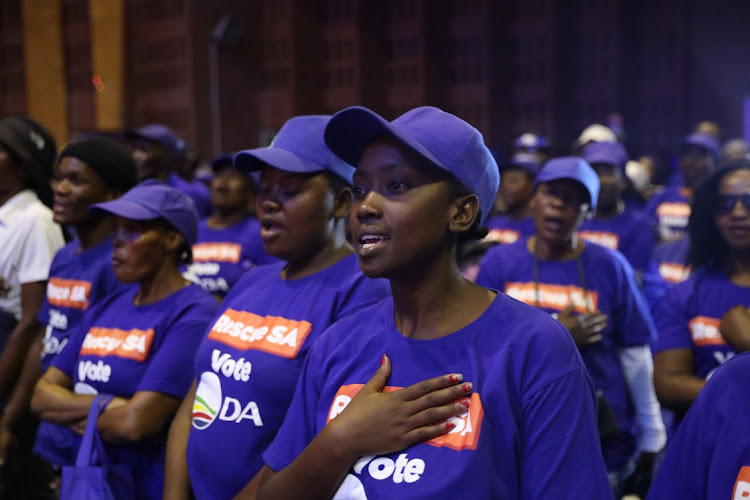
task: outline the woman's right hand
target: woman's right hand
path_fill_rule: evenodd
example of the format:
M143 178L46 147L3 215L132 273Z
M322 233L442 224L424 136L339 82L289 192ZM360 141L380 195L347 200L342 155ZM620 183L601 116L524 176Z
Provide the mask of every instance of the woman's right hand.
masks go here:
M464 382L461 374L449 374L419 382L411 386L391 392L383 392L391 370L390 359L384 354L379 369L354 397L344 410L329 423L327 431L335 436L335 440L347 449L347 454L355 459L367 455L379 455L399 451L414 445L449 433L456 426L448 419L467 413L474 386L469 382Z
M573 305L570 305L558 314L557 319L568 331L579 349L601 341L602 337L601 332L606 328L608 317L607 315L598 310L579 315L574 315Z

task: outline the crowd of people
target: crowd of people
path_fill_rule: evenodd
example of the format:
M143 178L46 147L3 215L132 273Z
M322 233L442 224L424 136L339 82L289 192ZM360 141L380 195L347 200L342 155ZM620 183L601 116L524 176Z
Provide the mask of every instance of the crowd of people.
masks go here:
M297 116L286 121L270 146L223 154L206 164L168 127L154 123L113 136L73 140L60 149L43 125L26 116L0 119L0 480L0 499L59 499L67 468L75 463L85 430L94 422L110 463L127 466L136 499L163 499L572 498L743 498L750 494L750 441L746 436L742 378L750 366L750 276L750 154L743 140L721 141L717 126L703 121L677 145L673 171L649 157L631 158L622 137L601 124L588 126L569 148L554 147L544 135L521 133L504 159L487 147L480 132L459 117L430 106L415 108L391 121L357 105L330 115ZM112 396L95 421L89 418L92 403L101 393Z

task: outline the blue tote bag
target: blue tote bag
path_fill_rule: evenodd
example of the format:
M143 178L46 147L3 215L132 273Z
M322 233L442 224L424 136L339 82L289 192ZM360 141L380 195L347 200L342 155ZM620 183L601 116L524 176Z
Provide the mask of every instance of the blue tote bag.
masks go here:
M105 449L98 432L97 423L100 413L107 407L113 396L100 394L96 396L92 402L87 420L86 427L78 453L75 466L63 466L61 495L60 500L135 500L135 490L131 466L110 464Z

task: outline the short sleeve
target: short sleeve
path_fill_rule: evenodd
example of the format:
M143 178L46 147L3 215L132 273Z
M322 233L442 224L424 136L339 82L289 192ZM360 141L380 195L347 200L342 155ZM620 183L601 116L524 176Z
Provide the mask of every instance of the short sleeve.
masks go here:
M306 358L292 401L282 424L273 441L263 454L263 459L268 466L275 471L280 471L293 462L296 458L314 438L317 434L316 423L316 417L317 409L321 396L322 381L320 380L321 374L316 373L314 367L325 365L315 344Z
M643 272L649 268L649 263L655 247L656 241L656 230L647 218L645 217L636 217L633 223L633 229L630 234L626 245L622 252L636 271Z
M610 253L615 256L616 289L617 304L615 304L613 321L617 336L617 342L620 347L628 347L640 345L650 345L657 335L649 309L635 281L632 267L621 254L614 252Z
M688 325L689 321L689 313L687 306L689 291L692 286L692 281L686 281L671 288L655 308L655 320L657 332L657 337L652 347L654 353L672 349L692 349L693 345Z
M189 390L194 374L191 369L197 351L204 334L216 311L201 304L191 308L168 326L163 341L154 355L136 391L152 391L164 393L179 398L183 398Z
M75 368L84 339L88 328L81 324L74 328L69 337L67 342L63 348L53 359L51 365L63 372L73 381L75 373Z
M19 282L23 284L47 280L52 261L57 251L65 244L60 227L45 217L25 217L14 224L18 230L23 232L19 240L21 244L21 251L19 255L18 270Z

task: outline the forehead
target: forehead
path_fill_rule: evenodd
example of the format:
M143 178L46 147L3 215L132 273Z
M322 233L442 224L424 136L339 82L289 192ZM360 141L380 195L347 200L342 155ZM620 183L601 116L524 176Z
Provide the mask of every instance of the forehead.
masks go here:
M742 169L736 170L725 175L722 179L719 186L719 194L741 194L750 192L750 169Z
M273 167L272 165L265 164L260 171L260 177L261 181L272 182L304 182L319 174L322 174L323 171L315 172L291 172Z
M598 175L615 175L619 174L619 168L613 164L603 163L594 163L590 165Z
M446 172L429 163L395 138L386 136L373 141L364 149L354 174L355 178L374 171L385 172L406 168L423 174L430 175L446 176Z
M575 193L580 193L588 198L588 192L584 186L578 181L571 179L554 179L556 180L547 181L540 183L540 186L544 186L545 188L556 192Z

